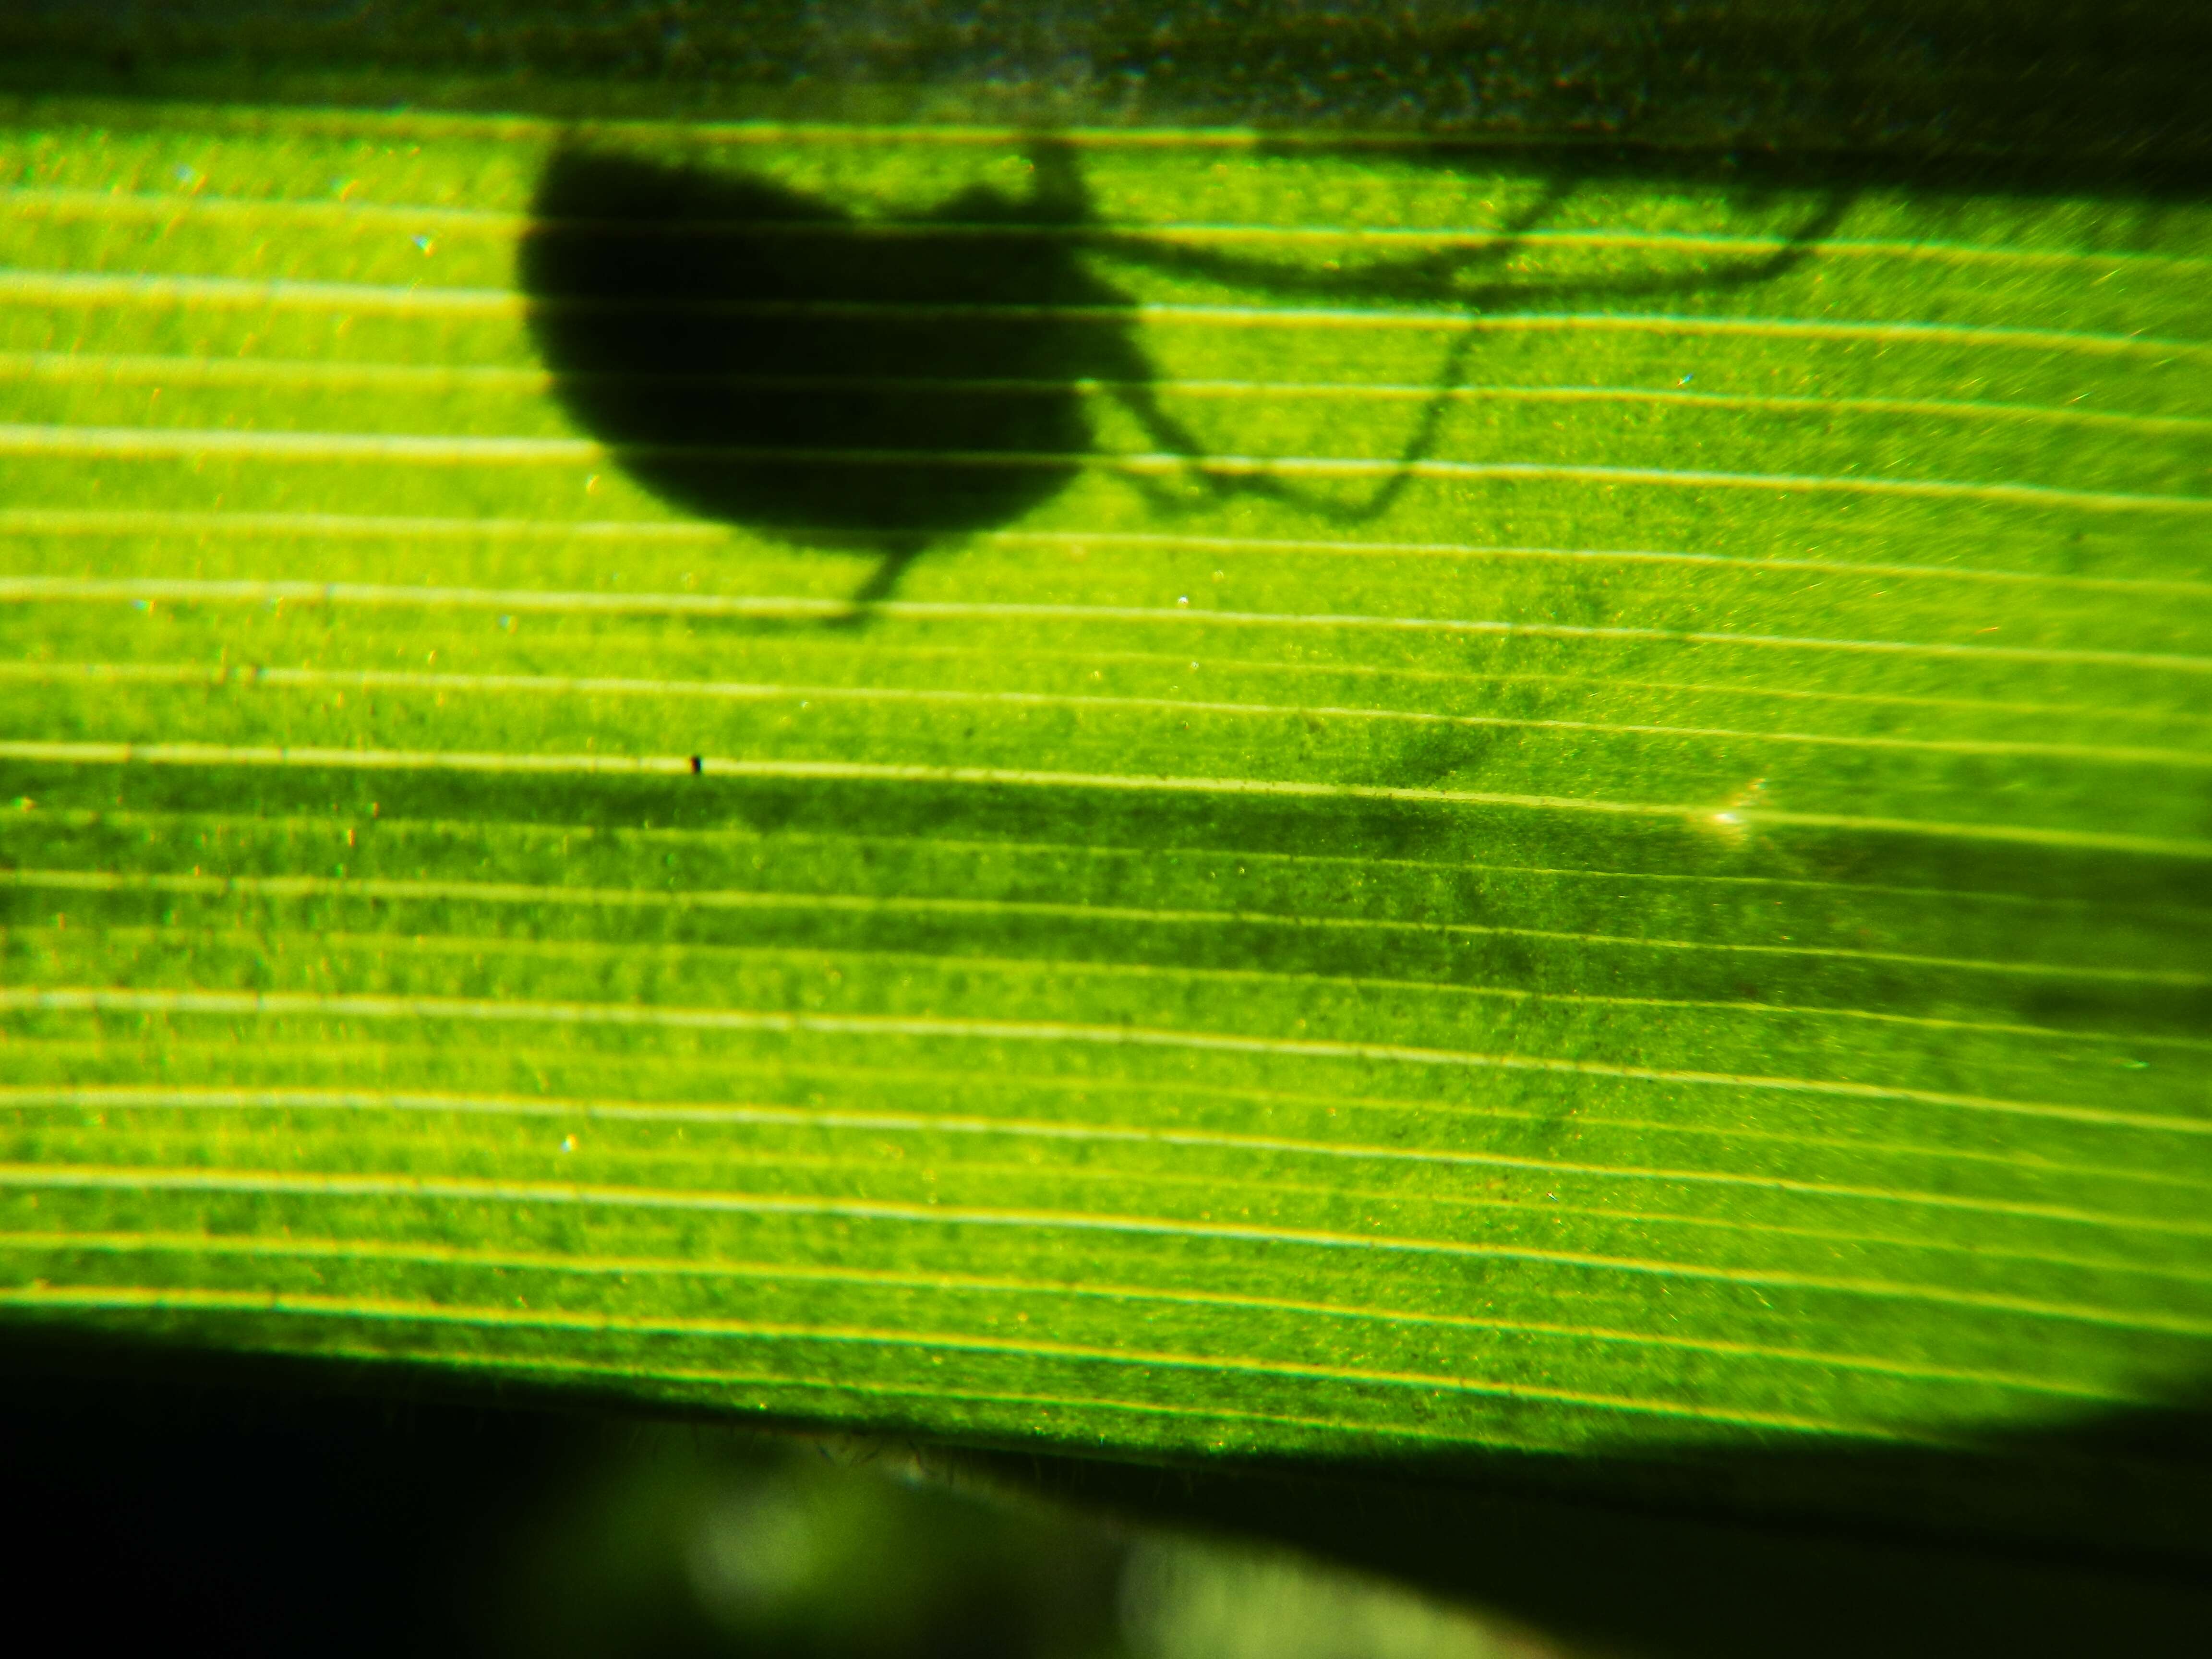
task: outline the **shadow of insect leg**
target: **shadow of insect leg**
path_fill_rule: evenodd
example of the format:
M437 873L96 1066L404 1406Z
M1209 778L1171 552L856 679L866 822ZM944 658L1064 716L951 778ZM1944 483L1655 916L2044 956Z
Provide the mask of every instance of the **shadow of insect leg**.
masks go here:
M1122 380L1109 383L1114 398L1139 422L1158 454L1185 462L1181 472L1194 480L1212 498L1218 501L1237 493L1279 493L1270 489L1277 480L1230 476L1221 471L1197 434L1163 407L1155 387L1149 380ZM1158 509L1174 512L1189 505L1188 496L1180 496L1149 474L1132 473L1129 479Z
M1378 487L1367 501L1353 508L1336 507L1328 514L1342 524L1370 522L1393 508L1415 477L1414 467L1432 457L1448 412L1468 384L1467 366L1478 342L1480 331L1474 321L1512 296L1510 283L1492 281L1461 300L1470 320L1447 349L1413 427L1395 459L1395 469ZM1580 180L1564 171L1549 176L1534 200L1508 220L1498 240L1482 247L1455 272L1455 281L1462 280L1474 267L1499 265L1525 246L1523 239L1555 214L1573 194Z
M1032 169L1029 197L1024 216L1037 223L1077 226L1096 222L1092 198L1076 149L1065 140L1037 133L1024 140L1021 153Z
M1779 277L1808 260L1833 233L1856 202L1860 192L1855 186L1832 185L1808 221L1789 236L1784 246L1759 264L1759 269L1739 278L1734 285L1747 285Z
M1184 476L1214 503L1238 496L1266 498L1345 524L1363 521L1388 510L1412 478L1408 469L1431 453L1474 348L1474 330L1467 329L1454 341L1394 473L1370 501L1352 507L1286 480L1263 458L1219 456L1161 402L1152 367L1132 340L1101 338L1087 356L1087 371L1139 423L1158 460L1179 460L1182 465L1131 470L1127 476L1156 510L1170 514L1193 506L1191 494L1161 483L1158 472ZM1115 233L1103 227L1097 246L1110 258L1139 264L1176 276L1252 287L1273 295L1463 306L1478 313L1511 289L1494 281L1470 295L1469 277L1502 264L1525 248L1528 234L1555 215L1582 183L1578 174L1565 170L1547 176L1534 198L1476 245L1383 261L1354 272L1320 271L1222 251L1187 246L1158 246L1146 232ZM1034 170L1028 216L1057 224L1098 225L1077 159L1067 145L1033 139L1024 151Z
M1248 477L1220 480L1223 494L1232 490L1281 499L1340 526L1370 522L1392 509L1416 477L1415 467L1433 455L1449 410L1467 384L1467 368L1480 335L1474 320L1510 301L1516 293L1511 283L1492 281L1468 294L1461 285L1477 270L1500 264L1524 247L1527 235L1550 218L1577 190L1578 179L1561 173L1547 179L1534 199L1508 218L1494 239L1443 265L1433 258L1419 261L1418 287L1428 292L1438 288L1457 298L1470 319L1448 348L1411 431L1392 463L1393 469L1366 501L1350 506L1272 477ZM1403 266L1392 266L1354 280L1355 291L1397 297L1389 285Z
M829 619L829 626L848 629L860 627L871 620L876 606L891 598L908 568L927 549L927 540L916 538L896 542L887 546L874 569L849 597L847 611Z
M1363 505L1349 508L1314 501L1310 508L1341 525L1370 522L1392 509L1416 477L1415 467L1432 455L1449 407L1468 386L1466 366L1480 334L1476 318L1525 308L1530 296L1528 288L1494 281L1464 298L1470 324L1449 349L1420 414L1396 460L1396 468ZM1575 289L1552 289L1547 297L1560 297L1570 292L1590 292L1612 299L1661 293L1699 293L1752 287L1778 279L1812 258L1849 211L1859 192L1846 185L1828 189L1809 217L1773 252L1731 270L1657 282L1616 281ZM1511 232L1516 237L1534 228L1572 191L1572 182L1555 179ZM1519 245L1510 240L1482 251L1492 261Z
M1772 252L1755 258L1735 261L1720 270L1701 271L1692 276L1662 278L1634 283L1617 283L1598 290L1610 294L1713 293L1754 287L1782 277L1814 258L1856 203L1861 191L1855 185L1836 183L1825 189L1805 221L1787 234Z

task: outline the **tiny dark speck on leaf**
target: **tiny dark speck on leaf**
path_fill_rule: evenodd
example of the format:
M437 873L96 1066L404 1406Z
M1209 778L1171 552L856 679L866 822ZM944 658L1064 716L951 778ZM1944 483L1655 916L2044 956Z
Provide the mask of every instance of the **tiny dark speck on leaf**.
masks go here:
M690 769L693 775L696 775L703 773L703 759L702 756L695 755L690 757Z

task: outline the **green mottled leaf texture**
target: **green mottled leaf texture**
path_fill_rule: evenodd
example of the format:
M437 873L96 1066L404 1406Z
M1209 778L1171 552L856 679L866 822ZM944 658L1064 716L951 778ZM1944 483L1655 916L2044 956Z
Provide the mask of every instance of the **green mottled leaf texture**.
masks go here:
M1680 154L1275 139L1214 131L598 126L471 117L22 104L0 138L0 1304L11 1327L508 1380L652 1403L1092 1451L1456 1462L1512 1453L1674 1456L1943 1450L2197 1407L2212 1370L2212 202L1960 178L1940 185ZM872 329L824 387L777 368L726 395L778 398L945 399L947 429L999 399L1059 398L1071 442L698 447L592 429L591 398L622 374L548 362L573 296L526 292L533 250L568 234L539 192L563 155L828 204L811 236L865 275L956 244L976 288L786 296L790 327ZM690 506L655 465L836 480L856 516L812 522ZM673 271L730 227L678 220L649 256ZM1024 298L992 276L1048 266L1066 286ZM2163 1549L2205 1549L2202 1510L2158 1534Z

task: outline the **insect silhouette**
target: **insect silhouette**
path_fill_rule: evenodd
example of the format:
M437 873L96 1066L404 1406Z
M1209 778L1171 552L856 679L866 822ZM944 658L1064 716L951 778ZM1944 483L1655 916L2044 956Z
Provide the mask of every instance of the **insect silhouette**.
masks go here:
M581 426L611 444L632 475L677 506L814 546L881 549L884 561L855 603L888 593L906 564L933 543L1012 520L1065 487L1095 444L1086 384L1110 391L1164 452L1196 456L1197 440L1158 406L1150 364L1135 340L1133 299L1093 273L1060 230L1090 221L1088 194L1065 146L1031 147L1032 186L1026 198L978 185L918 218L878 225L773 180L571 149L556 154L538 191L521 269L536 337L563 401Z
M1101 222L1072 146L1042 137L1026 144L1027 193L976 184L915 217L876 221L763 176L565 146L552 156L536 193L519 270L534 337L565 407L640 482L679 508L809 546L877 552L880 562L853 599L854 617L893 591L907 566L929 547L1012 521L1066 487L1096 453L1095 404L1109 396L1135 418L1156 453L1182 463L1174 483L1137 470L1125 475L1165 513L1240 494L1285 498L1342 522L1387 511L1411 475L1389 477L1364 504L1309 495L1263 471L1211 465L1204 445L1161 402L1158 374L1139 342L1138 302L1092 269L1092 254L1284 297L1447 305L1475 314L1568 295L1497 274L1577 181L1563 172L1493 236L1337 271L1317 271ZM1429 453L1475 342L1471 331L1454 341L1400 459L1407 466ZM1721 286L1775 276L1841 212L1837 203L1778 254L1717 275Z

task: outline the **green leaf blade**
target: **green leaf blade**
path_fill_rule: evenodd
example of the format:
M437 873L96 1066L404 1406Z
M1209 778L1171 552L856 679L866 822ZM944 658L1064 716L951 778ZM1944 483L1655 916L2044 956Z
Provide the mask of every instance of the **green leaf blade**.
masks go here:
M1074 473L1027 516L926 550L860 628L835 626L877 556L686 517L563 410L513 282L550 126L273 114L258 132L53 124L14 136L0 292L5 933L7 1304L18 1322L553 1384L635 1400L1139 1455L1354 1455L1467 1468L1498 1455L1948 1447L2200 1402L2212 1346L2212 1114L2205 1094L2212 816L2205 210L1893 185L1742 190L1686 164L1546 174L1524 159L1084 137L1083 269L1123 290L1160 411L1202 447L1164 455L1139 404L1083 375L1091 453L992 460ZM1027 174L1013 135L708 133L706 160L847 204L876 229ZM1496 258L1437 289L1450 238ZM700 149L611 130L603 142L696 161Z

